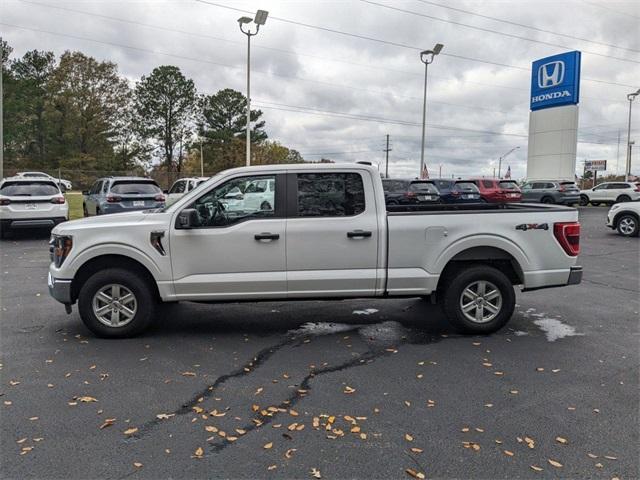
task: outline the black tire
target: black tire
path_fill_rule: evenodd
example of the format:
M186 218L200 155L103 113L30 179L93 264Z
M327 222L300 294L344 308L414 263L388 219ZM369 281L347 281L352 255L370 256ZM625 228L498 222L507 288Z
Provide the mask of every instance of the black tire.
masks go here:
M631 237L638 236L640 231L640 222L638 218L634 215L626 213L622 213L616 220L616 229L620 235L627 237Z
M590 202L592 206L596 207L600 205L600 202L592 202L594 201Z
M627 202L631 201L631 198L627 195L621 195L616 199L615 203Z
M503 327L512 316L515 306L515 294L514 289L508 277L503 273L495 268L485 265L473 265L457 271L448 278L443 290L443 309L448 319L457 330L465 334L488 334L496 331ZM464 292L469 287L473 292L473 285L477 285L477 282L485 282L487 288L495 287L502 297L497 307L497 299L491 299L496 301L490 303L494 308L498 307L494 317L481 322L470 320L463 311L462 306ZM478 310L475 306L467 314L475 317ZM479 310L481 316L485 307L481 306ZM475 314L471 315L472 310Z
M589 198L585 195L580 195L580 203L579 201L580 206L587 206L589 203Z
M541 199L541 203L548 204L553 204L554 202L553 198L546 196L548 197L544 197Z
M271 204L267 201L263 201L260 207L261 210L265 211L272 210Z
M11 233L11 231L9 227L5 225L1 225L3 226L0 226L0 239L7 239L10 237Z
M89 214L85 204L83 204L83 216L85 217L89 217Z
M101 213L99 208L96 208L96 216L100 215Z
M85 282L80 291L78 299L78 307L81 318L86 327L99 337L104 338L127 338L139 334L149 326L154 318L157 305L156 299L151 287L146 279L136 272L119 268L112 268L99 271L95 273ZM94 311L93 306L94 296L102 289L112 284L117 284L126 288L133 294L136 304L135 314L132 319L122 326L109 326L99 320Z

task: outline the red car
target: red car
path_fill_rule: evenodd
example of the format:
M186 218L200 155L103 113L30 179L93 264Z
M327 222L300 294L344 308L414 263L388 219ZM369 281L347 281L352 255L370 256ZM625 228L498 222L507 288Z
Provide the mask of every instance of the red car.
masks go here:
M481 196L486 202L493 203L520 202L522 198L522 194L520 189L516 182L512 180L479 178L481 179L472 179L471 182L475 183L480 191Z

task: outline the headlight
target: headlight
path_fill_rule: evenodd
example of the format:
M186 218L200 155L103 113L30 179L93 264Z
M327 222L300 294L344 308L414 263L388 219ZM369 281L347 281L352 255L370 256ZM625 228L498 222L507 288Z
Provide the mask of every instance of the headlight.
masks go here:
M72 249L73 243L72 237L67 235L56 235L52 235L49 243L50 247L50 254L51 260L55 265L58 269L62 265L64 261L67 257Z

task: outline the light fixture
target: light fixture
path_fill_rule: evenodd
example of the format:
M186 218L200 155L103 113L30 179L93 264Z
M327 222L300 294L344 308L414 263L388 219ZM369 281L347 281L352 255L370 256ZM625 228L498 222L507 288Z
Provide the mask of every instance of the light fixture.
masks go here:
M264 25L266 22L268 14L268 11L262 10L258 10L256 13L254 21L257 25Z

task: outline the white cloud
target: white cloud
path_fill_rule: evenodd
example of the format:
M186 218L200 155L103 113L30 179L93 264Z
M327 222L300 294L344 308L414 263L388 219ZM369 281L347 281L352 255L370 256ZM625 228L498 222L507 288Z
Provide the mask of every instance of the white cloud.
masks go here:
M368 160L383 161L384 134L391 134L390 172L397 177L417 174L419 157L423 70L417 51L308 28L277 20L283 18L427 49L437 42L445 44L443 52L430 67L427 121L427 159L432 175L442 165L443 175L491 174L499 156L514 146L522 147L506 160L516 178L525 174L529 78L527 71L458 59L451 54L528 68L532 61L567 49L507 37L390 10L360 1L288 2L272 0L219 3L253 11L260 8L269 10L271 18L252 41L252 98L263 109L269 136L306 154L336 152L327 156L339 161ZM92 2L37 0L48 5L92 12L93 16L57 9L18 0L5 0L0 4L2 23L97 40L101 43L2 25L2 34L19 55L30 49L75 50L118 63L121 73L133 81L161 64L175 64L194 80L201 91L210 93L228 87L245 91L246 38L239 32L236 20L242 13L189 0L179 1ZM448 6L634 50L630 51L531 30L411 0L399 2L375 0L388 5L501 32L640 62L640 9L637 2L546 2L522 1L446 2ZM579 160L609 158L610 170L615 170L620 130L620 170L624 166L628 105L625 95L634 89L584 80L597 79L640 87L640 64L584 53L582 73ZM282 110L284 104L372 118L398 120L416 125L402 125ZM640 131L640 105L636 105L634 134ZM525 137L482 134L472 130L516 134ZM638 155L634 154L634 170L640 170ZM171 54L154 54L124 46ZM104 17L125 19L135 23L118 22ZM437 125L471 130L444 130ZM153 24L167 29L150 28L140 24ZM165 29L181 30L192 34L176 33ZM306 155L307 160L322 156Z

